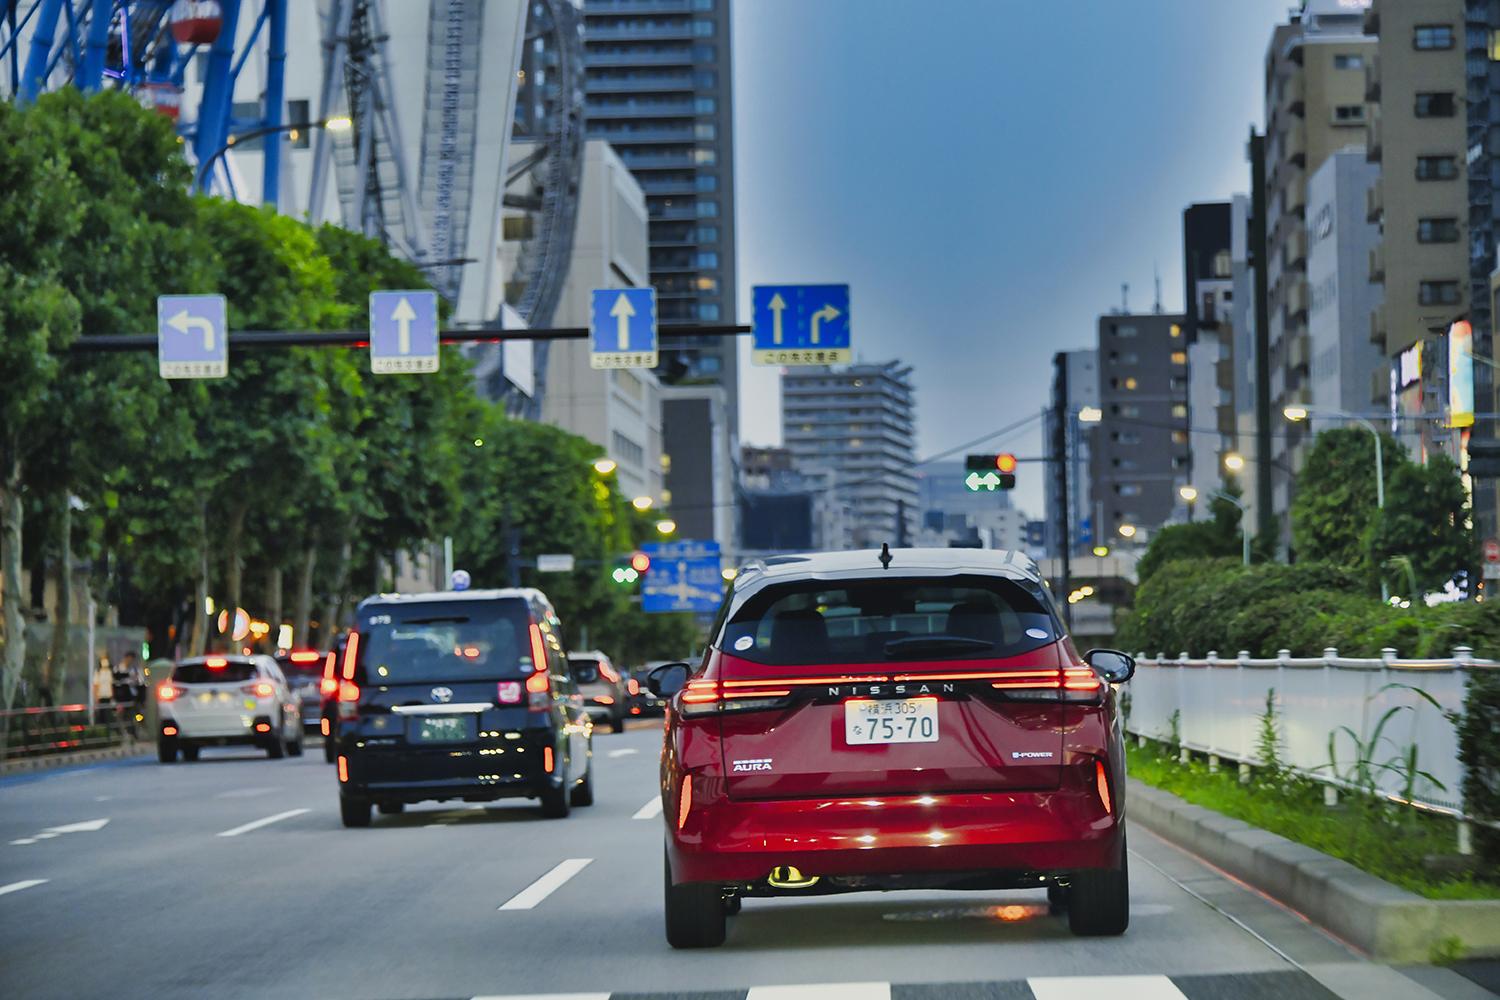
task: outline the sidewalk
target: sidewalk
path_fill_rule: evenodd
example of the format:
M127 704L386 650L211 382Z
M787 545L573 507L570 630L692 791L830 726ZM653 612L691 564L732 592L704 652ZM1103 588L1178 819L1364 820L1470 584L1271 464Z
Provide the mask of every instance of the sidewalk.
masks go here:
M132 758L153 753L154 743L147 741L127 741L117 746L66 753L42 755L34 757L8 759L0 763L0 776L10 775L48 769Z

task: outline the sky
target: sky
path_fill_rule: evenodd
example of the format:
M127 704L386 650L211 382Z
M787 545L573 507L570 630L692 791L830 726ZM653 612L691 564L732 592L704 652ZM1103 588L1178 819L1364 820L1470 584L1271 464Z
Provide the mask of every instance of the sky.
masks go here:
M1164 310L1182 309L1181 212L1192 202L1222 200L1250 186L1244 151L1250 128L1262 121L1263 58L1271 31L1293 4L1286 0L736 0L732 5L739 316L747 322L753 284L847 282L851 287L851 338L860 361L899 359L914 366L918 457L926 458L1038 413L1047 405L1054 352L1094 346L1097 316L1120 306L1126 281L1131 310L1148 311L1154 303L1153 274L1159 267ZM779 370L750 365L748 343L741 343L740 436L744 444L780 443ZM1039 420L969 451L1043 455ZM1031 516L1042 515L1041 464L1023 465L1014 499Z

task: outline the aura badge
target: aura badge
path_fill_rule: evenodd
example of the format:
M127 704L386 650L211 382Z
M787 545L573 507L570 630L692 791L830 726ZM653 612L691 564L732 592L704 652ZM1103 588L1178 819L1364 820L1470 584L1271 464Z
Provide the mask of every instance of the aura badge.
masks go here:
M758 759L750 759L736 760L732 762L732 773L767 772L773 770L772 763L772 758L760 758Z

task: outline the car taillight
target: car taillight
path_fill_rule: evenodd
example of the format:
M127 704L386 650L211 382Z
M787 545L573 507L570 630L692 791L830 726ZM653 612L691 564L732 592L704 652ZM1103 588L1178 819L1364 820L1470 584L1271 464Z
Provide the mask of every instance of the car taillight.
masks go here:
M347 758L341 755L337 757L338 780L345 783L348 781L348 765Z
M222 657L207 657L204 661L205 666L210 669L221 669L227 666L227 659Z
M266 682L260 682L254 684L246 685L241 688L241 692L260 698L268 698L273 696L275 692L274 686L270 683Z
M681 706L681 714L686 717L710 714L718 711L721 699L717 680L698 679L688 681L680 696Z
M1106 813L1112 813L1112 807L1107 770L1103 761L1096 759L1096 784L1100 799Z
M359 633L351 631L348 636L343 665L343 679L347 681L353 681L356 666L359 641Z
M292 663L303 664L316 662L321 658L319 653L315 651L296 651L289 654L289 658Z
M519 704L522 700L523 684L518 681L502 681L497 684L497 698L499 703L510 705Z
M338 689L338 710L339 718L345 720L353 720L358 718L358 703L360 696L360 688L350 681L342 681Z
M157 690L158 700L161 702L167 702L175 700L183 693L183 689L176 687L169 681L158 686Z
M612 705L615 703L615 699L611 696L607 695L600 695L592 697L594 702L601 705Z
M681 714L687 718L721 712L760 711L785 706L792 693L791 686L773 687L776 681L756 682L721 682L710 679L695 679L688 682L681 695Z
M327 697L331 697L336 695L338 691L340 682L337 678L329 677L324 677L320 682L319 689L322 696Z
M530 711L548 711L551 705L550 682L545 645L540 628L535 622L530 627L530 642L534 673L526 679L525 686L528 693L528 707Z
M320 720L321 734L326 737L330 736L331 732L331 724L329 719L325 717Z
M618 683L620 680L620 676L609 664L601 662L599 665L599 672L605 679L611 683Z
M1028 700L1053 700L1059 697L1066 702L1097 702L1105 689L1103 683L1091 667L1070 667L1063 669L1045 669L1005 671L1002 679L991 682L992 689L1005 692L1010 697Z
M627 691L632 696L637 696L640 692L640 686L638 681L634 677L627 679Z
M544 769L547 773L551 773L554 769L554 749L550 746L545 746L543 752Z
M685 824L691 807L692 793L691 775L685 775L682 783L677 821L677 826L680 830Z

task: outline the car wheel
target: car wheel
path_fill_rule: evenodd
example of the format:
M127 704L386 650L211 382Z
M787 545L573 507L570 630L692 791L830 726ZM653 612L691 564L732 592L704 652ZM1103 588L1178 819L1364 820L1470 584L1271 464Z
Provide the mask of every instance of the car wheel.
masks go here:
M742 897L735 895L722 897L722 905L726 916L737 916L741 911L743 902Z
M673 948L682 949L716 947L724 943L727 927L725 904L718 885L710 883L674 884L671 876L670 861L664 852L664 909L667 940Z
M570 814L570 790L566 787L553 787L549 785L540 794L541 812L544 817L556 819L565 818Z
M585 773L583 781L572 789L569 797L571 806L580 807L592 806L594 802L594 792L592 782L592 768L591 763Z
M287 750L288 754L293 757L299 757L303 756L304 750L304 736L299 732L294 742L288 745Z
M160 763L175 763L178 753L178 745L175 737L160 736L157 743L158 759Z
M180 748L181 755L184 761L193 762L199 760L200 747L193 745L182 745Z
M1047 887L1047 896L1050 915L1060 915L1067 911L1069 903L1069 887L1055 884Z
M384 815L394 815L404 813L405 804L400 802L382 802L378 804L378 811Z
M346 827L368 827L371 822L371 803L367 800L340 796L340 806L342 823Z
M623 716L619 716L611 719L611 729L612 733L619 734L624 732L625 728L625 720Z
M1082 871L1073 875L1068 900L1068 918L1070 931L1079 936L1115 936L1125 933L1129 923L1128 861L1122 845L1121 863L1118 868Z
M265 746L269 759L280 759L284 757L286 752L286 745L283 738L280 734L276 734L271 737L270 742Z
M337 751L335 741L333 735L323 737L323 755L326 763L331 764L336 763Z

